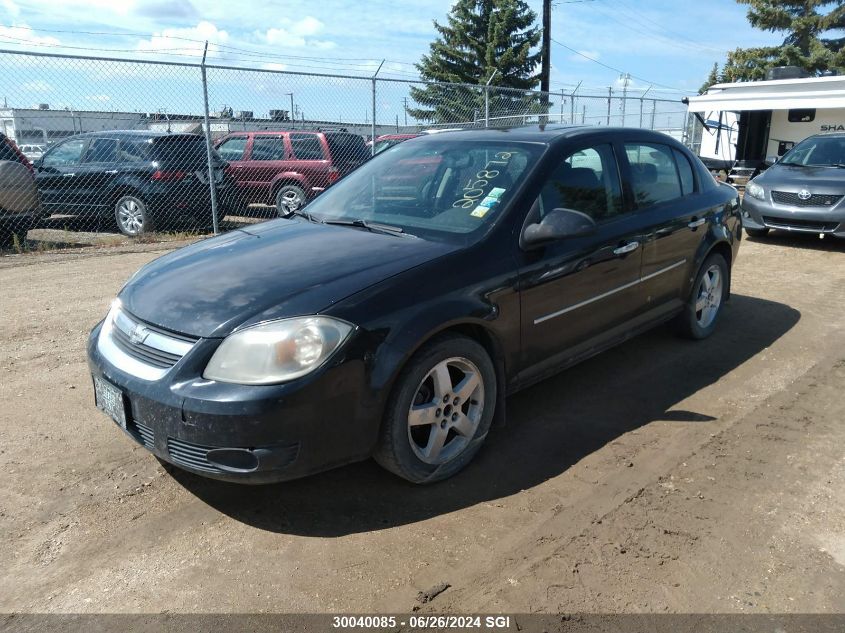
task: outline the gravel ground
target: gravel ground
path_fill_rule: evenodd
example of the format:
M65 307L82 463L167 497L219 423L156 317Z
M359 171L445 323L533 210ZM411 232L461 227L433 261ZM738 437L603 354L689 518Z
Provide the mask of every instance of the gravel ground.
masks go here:
M158 244L0 257L0 403L0 612L321 612L420 611L819 613L845 611L845 273L845 242L777 237L744 243L734 271L734 295L716 335L702 344L679 340L662 327L512 397L506 427L494 430L473 466L454 479L431 487L412 487L367 462L294 482L260 488L221 484L162 467L95 409L84 354L85 338L128 275L171 246ZM416 601L419 592L435 594L425 605Z

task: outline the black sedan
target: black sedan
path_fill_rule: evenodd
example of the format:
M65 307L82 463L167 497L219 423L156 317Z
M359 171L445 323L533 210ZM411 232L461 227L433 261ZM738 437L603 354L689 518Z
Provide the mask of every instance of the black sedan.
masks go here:
M451 476L467 465L482 445L496 413L503 417L505 396L669 319L687 336L701 340L713 332L729 292L731 266L736 257L741 231L737 193L731 186L716 183L696 157L671 137L639 129L550 128L466 131L414 138L376 156L293 216L242 229L172 252L140 269L121 290L106 318L91 333L88 350L97 403L128 435L166 462L209 477L253 483L291 479L372 456L389 470L412 482L427 483Z

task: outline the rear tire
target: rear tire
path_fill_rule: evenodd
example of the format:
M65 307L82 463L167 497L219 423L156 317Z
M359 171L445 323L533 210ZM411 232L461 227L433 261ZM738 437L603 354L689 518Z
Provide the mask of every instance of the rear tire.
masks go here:
M22 246L25 244L28 231L34 224L31 218L15 221L13 224L0 227L0 247L6 248L14 246L17 238L17 243Z
M298 186L290 184L280 186L276 193L275 200L277 215L281 217L286 217L305 206L306 202L306 198L304 190Z
M387 403L378 446L373 458L384 468L413 483L426 484L445 479L457 473L468 464L479 450L489 430L495 409L497 385L494 366L485 349L474 340L458 335L445 335L430 342L416 353L401 372Z
M749 237L761 239L766 237L771 229L765 228L759 229L753 228L743 228Z
M115 205L115 211L114 215L119 231L125 235L132 237L136 237L141 234L154 230L154 222L144 202L138 197L134 195L124 195L120 197Z
M677 317L676 324L681 335L687 338L698 340L706 338L712 334L716 327L724 305L728 297L729 277L730 272L727 263L722 255L714 253L709 255L700 268L693 283L691 293L682 313Z

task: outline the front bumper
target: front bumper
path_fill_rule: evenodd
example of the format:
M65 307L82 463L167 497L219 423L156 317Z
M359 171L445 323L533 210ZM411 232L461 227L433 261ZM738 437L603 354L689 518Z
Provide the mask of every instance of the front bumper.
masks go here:
M834 208L812 207L799 207L774 203L770 200L759 200L746 194L742 201L742 216L743 226L752 229L773 229L799 233L822 234L831 234L835 236L845 238L845 202L841 202Z
M244 483L268 483L292 479L367 458L371 453L377 438L380 415L376 399L367 397L365 364L357 353L354 337L341 352L346 352L309 376L283 385L259 386L236 385L205 380L200 375L220 340L203 338L159 380L145 380L128 373L105 358L97 345L101 323L90 334L87 347L90 371L94 377L104 379L122 391L126 414L126 433L161 459L187 471L211 478Z

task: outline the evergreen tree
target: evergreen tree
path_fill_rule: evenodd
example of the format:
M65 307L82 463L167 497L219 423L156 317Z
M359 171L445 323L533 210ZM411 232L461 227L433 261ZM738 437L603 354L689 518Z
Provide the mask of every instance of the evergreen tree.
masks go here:
M491 91L490 117L509 111L522 113L536 108L536 97L526 96L525 91L535 88L539 80L538 64L541 55L533 50L540 41L540 29L535 26L536 15L523 0L457 0L444 25L433 22L438 34L429 51L416 66L422 78L428 81L484 85L496 70L491 86L514 88L512 92ZM411 87L411 95L420 107L408 109L409 114L418 119L435 123L465 122L484 115L483 89L466 86L443 86Z
M699 90L699 94L705 94L710 87L721 82L721 78L719 72L719 63L714 63L713 67L707 78L704 83Z
M728 81L742 81L764 79L768 68L790 65L798 66L813 74L835 69L845 69L845 38L831 36L845 28L845 4L840 0L736 0L741 3L749 5L748 18L752 26L767 31L787 34L781 46L737 49L729 53L723 76Z

